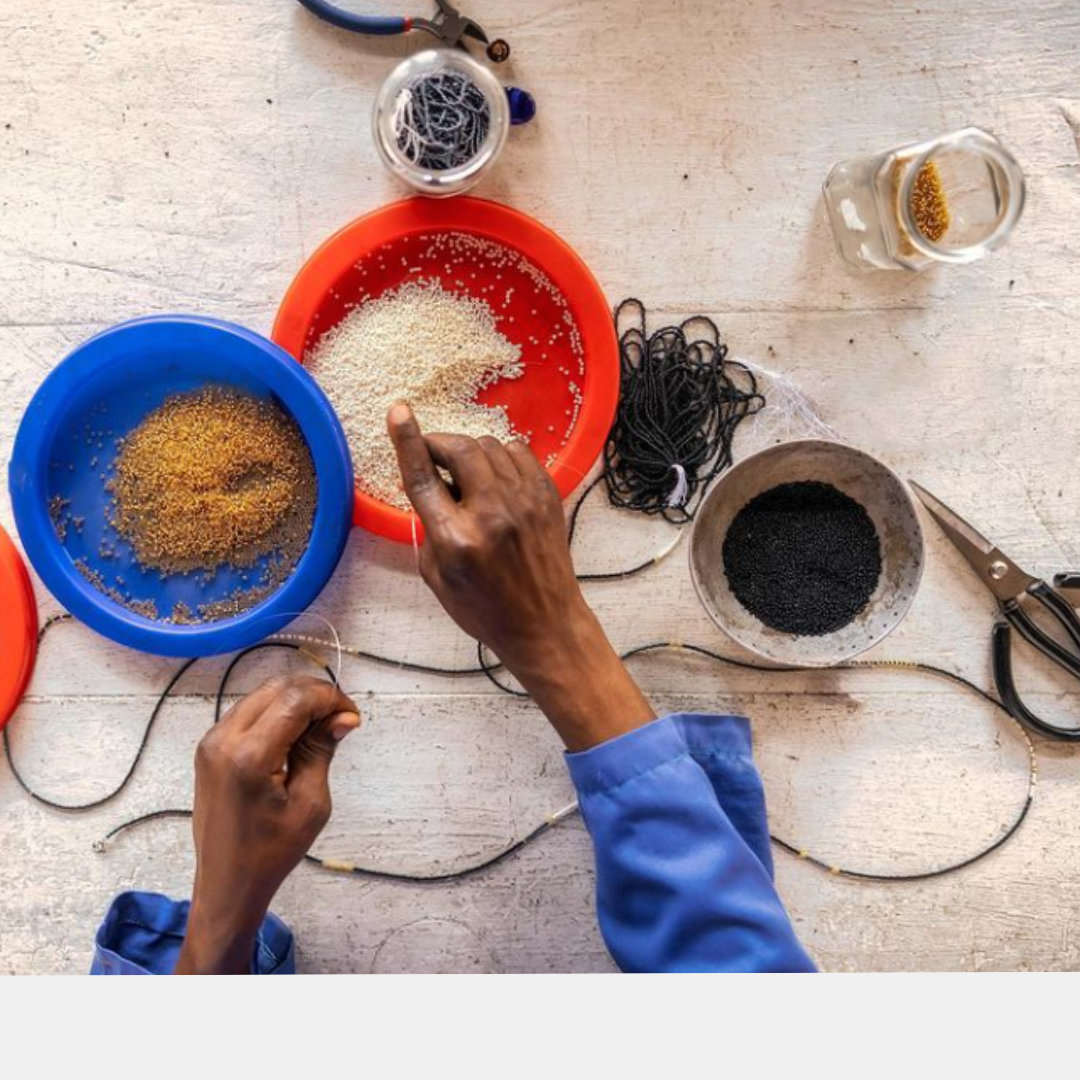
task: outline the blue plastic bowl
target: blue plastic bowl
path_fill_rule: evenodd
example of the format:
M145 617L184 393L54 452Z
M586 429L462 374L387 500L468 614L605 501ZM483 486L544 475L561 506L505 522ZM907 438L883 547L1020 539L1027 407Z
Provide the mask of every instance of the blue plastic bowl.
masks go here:
M78 619L110 639L139 650L174 657L206 656L240 650L281 629L318 596L339 562L349 534L353 498L353 475L345 435L331 404L304 368L277 345L241 327L203 318L181 316L141 319L115 327L85 342L52 371L33 398L19 427L8 480L20 539L33 567L58 601ZM163 618L181 601L194 611L199 604L220 600L253 583L232 567L223 568L208 582L196 574L165 576L143 569L108 524L110 498L102 478L115 458L117 441L172 394L196 389L210 383L223 384L274 401L296 421L311 451L317 478L317 503L310 542L291 575L266 599L236 617L201 624L174 625L135 613L94 586L75 565L78 559L111 590L154 602ZM66 500L65 517L69 523L61 540L49 510L56 498ZM103 540L116 551L106 558L100 553Z

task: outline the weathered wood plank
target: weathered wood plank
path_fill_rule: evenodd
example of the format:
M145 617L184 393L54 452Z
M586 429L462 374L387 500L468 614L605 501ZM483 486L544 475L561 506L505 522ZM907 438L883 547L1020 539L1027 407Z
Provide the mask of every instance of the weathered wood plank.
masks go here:
M1080 444L1073 387L1080 208L1079 12L1069 0L926 1L915 8L857 0L810 3L563 2L468 0L469 15L513 41L515 81L537 93L540 122L515 135L500 174L479 192L538 215L580 249L613 301L637 293L663 317L713 312L737 352L795 378L840 434L932 487L1036 572L1080 567L1074 475ZM151 312L193 310L268 330L278 301L299 264L334 228L398 195L378 164L366 125L376 86L397 57L427 42L366 42L322 26L285 0L142 0L136 5L53 0L0 12L0 449L7 459L19 417L40 379L65 352L105 324ZM670 654L634 663L660 707L743 708L752 714L776 829L817 850L880 867L948 856L991 834L1022 790L1023 748L980 706L935 682L894 674L761 676ZM327 851L419 866L491 850L569 796L554 740L532 708L498 696L483 680L444 681L348 662L345 678L372 718L345 753ZM823 965L836 968L1078 967L1075 754L1046 748L1037 807L1016 844L964 875L918 886L867 886L833 880L779 855L778 880L803 935ZM277 905L300 932L302 962L310 970L594 970L610 966L594 926L588 838L573 824L489 876L446 889L375 885L299 871ZM0 770L0 971L81 970L95 923L112 892L129 885L185 893L192 868L185 826L161 822L97 857L89 844L120 818L190 796L190 758L223 662L197 669L164 718L131 792L94 816L60 817L29 804ZM1013 243L983 265L913 277L848 275L835 257L818 196L827 167L844 156L973 122L995 129L1023 162L1030 184L1028 211ZM29 775L46 787L90 798L122 773L149 705L175 664L125 652L74 626L52 636L13 734ZM357 647L431 663L470 667L474 652L416 579L411 551L357 535L318 609ZM930 526L927 575L910 617L874 655L933 660L988 685L989 600ZM618 647L675 637L731 650L696 604L682 551L637 580L588 589ZM664 545L667 532L596 505L586 511L576 552L581 570L626 565ZM1021 677L1058 716L1076 715L1079 704L1042 665L1024 664ZM267 657L237 676L241 689L282 663ZM746 431L741 450L761 444L764 431Z

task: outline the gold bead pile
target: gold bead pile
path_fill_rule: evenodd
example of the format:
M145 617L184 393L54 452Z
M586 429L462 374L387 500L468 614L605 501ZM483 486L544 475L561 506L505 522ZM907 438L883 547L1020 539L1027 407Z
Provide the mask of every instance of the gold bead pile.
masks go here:
M272 403L230 389L212 386L172 397L146 417L120 444L115 473L109 485L114 502L110 524L131 543L141 565L168 573L215 570L221 566L250 567L266 555L276 555L291 568L308 542L316 500L316 480L311 454L296 424Z
M918 174L913 185L910 200L912 217L920 233L930 242L935 243L945 235L950 225L950 216L939 171L935 163L931 161L923 165Z

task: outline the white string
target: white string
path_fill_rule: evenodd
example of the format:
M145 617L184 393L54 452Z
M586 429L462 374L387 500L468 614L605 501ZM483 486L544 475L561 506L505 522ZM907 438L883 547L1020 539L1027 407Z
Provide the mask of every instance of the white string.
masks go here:
M334 683L339 686L342 672L344 650L339 633L331 621L317 612L307 611L305 612L284 612L279 614L294 621L299 619L308 618L314 619L320 622L330 631L336 653L336 661L334 667ZM302 635L293 635L283 632L270 635L264 640L271 642L288 642L295 638L313 642L317 641L328 648L331 642L325 642ZM266 619L277 619L281 616L276 615L266 617L256 621L266 621Z
M751 453L775 444L800 439L821 439L831 441L842 441L840 435L821 418L820 411L813 399L792 379L755 362L738 356L735 361L743 365L767 384L763 392L767 403L748 423L740 425L739 434L740 450Z
M556 825L561 821L579 811L579 804L575 799L563 808L549 815L546 820L551 825Z
M409 88L404 88L395 101L391 119L392 129L399 141L399 147L411 160L415 160L419 155L421 147L420 134L415 128L414 117L413 94Z
M653 564L659 563L674 551L681 542L684 534L689 530L684 526L679 528L671 542L658 553L652 560Z
M678 508L683 506L686 500L689 488L686 470L681 464L675 463L670 468L676 472L676 483L667 501L667 506L671 508Z

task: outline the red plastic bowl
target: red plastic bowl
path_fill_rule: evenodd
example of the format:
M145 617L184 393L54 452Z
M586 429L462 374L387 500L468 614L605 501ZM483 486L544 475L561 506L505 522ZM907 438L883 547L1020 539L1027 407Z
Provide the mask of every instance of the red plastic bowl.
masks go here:
M568 342L533 344L550 331L558 309L553 301L526 288L516 288L504 311L514 319L501 322L499 330L521 347L526 372L518 379L498 381L479 395L482 403L503 405L515 430L531 433L530 444L540 460L553 459L548 468L563 499L582 481L602 450L616 411L619 389L619 354L611 311L602 290L585 264L563 240L533 219L508 207L482 200L460 197L450 200L410 199L378 210L351 223L324 243L303 267L283 299L272 338L299 361L366 291L372 298L418 277L408 255L440 232L472 234L516 251L547 276L566 302L576 324L584 353L584 372L580 376ZM412 542L413 517L356 489L353 524L398 542ZM496 269L481 263L474 274L424 272L424 278L439 277L446 289L480 296L481 288L511 284L512 276L496 281ZM583 396L575 425L568 436L565 431L575 400L561 368L570 368Z
M22 558L5 531L0 526L0 650L0 730L5 726L19 705L32 673L36 656L38 623L36 605L28 572Z

